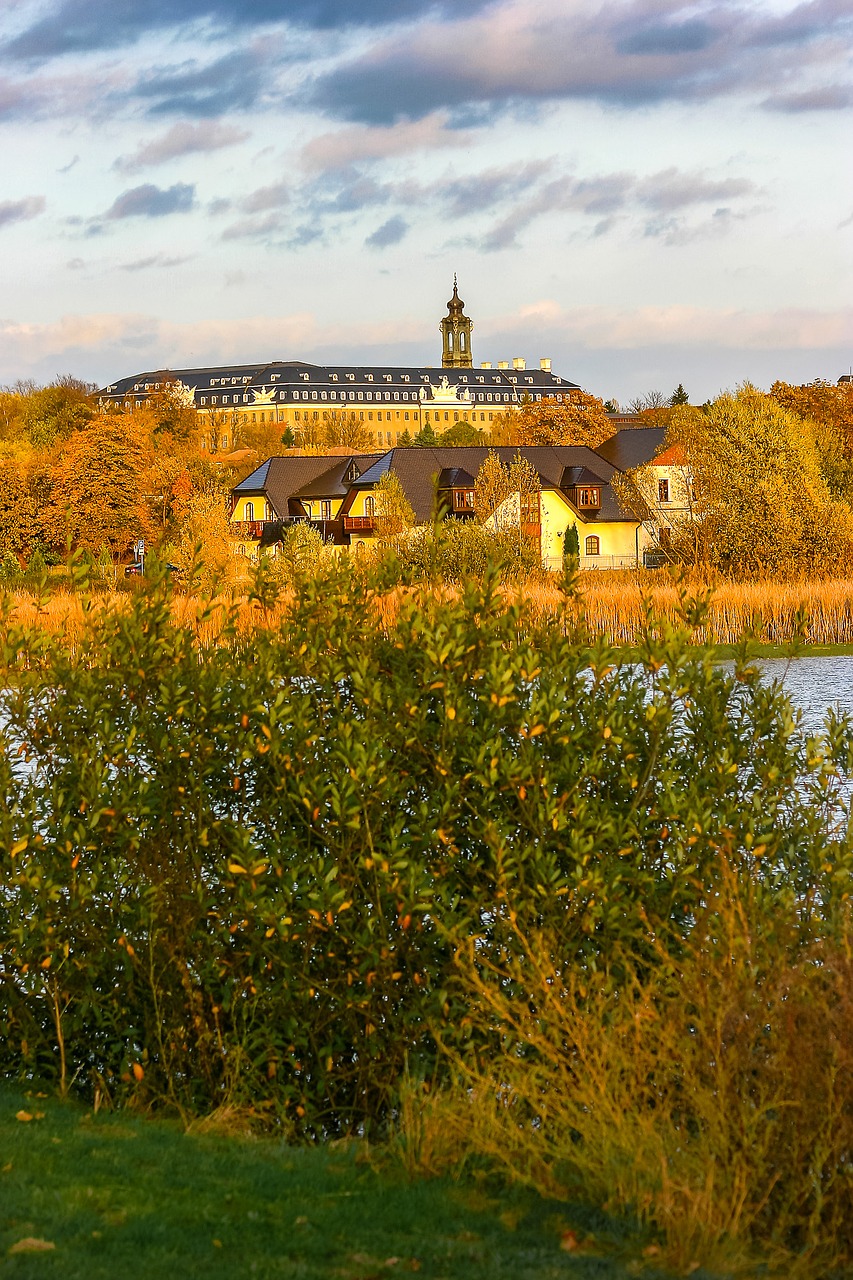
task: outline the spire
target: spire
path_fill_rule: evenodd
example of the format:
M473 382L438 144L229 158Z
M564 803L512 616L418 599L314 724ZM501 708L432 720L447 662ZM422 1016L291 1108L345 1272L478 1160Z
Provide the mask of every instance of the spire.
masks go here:
M457 276L454 272L453 293L447 304L448 314L442 321L440 326L443 338L442 367L461 368L472 368L471 343L472 322L464 313L464 302L459 298Z

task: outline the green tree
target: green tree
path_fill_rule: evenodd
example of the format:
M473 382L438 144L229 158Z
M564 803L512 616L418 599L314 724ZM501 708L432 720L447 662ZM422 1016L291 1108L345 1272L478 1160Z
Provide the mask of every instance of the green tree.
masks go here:
M486 440L486 433L468 421L460 420L440 435L439 442L442 447L460 447L481 446Z
M689 395L680 382L669 398L669 405L672 407L684 406L689 404Z
M417 447L434 447L440 444L439 439L431 423L427 421L423 425L413 439L413 445Z
M572 522L566 529L564 533L563 544L563 558L565 563L578 563L580 556L580 549L579 536L576 523Z

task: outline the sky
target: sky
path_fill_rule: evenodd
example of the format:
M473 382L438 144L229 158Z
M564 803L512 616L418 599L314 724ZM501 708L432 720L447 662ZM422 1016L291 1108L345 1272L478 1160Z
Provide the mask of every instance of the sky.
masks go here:
M101 385L141 370L274 360L440 365L439 326L456 272L473 328L474 361L550 357L554 370L603 398L630 399L683 383L696 403L742 382L834 380L853 366L853 0L699 0L239 0L0 0L0 383L72 373Z

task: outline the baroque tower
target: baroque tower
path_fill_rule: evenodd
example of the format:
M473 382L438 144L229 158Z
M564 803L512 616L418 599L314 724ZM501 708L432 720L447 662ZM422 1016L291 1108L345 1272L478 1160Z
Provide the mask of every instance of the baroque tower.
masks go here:
M458 296L456 275L454 274L453 296L447 305L449 314L442 319L440 327L443 339L442 366L446 368L472 368L471 335L473 325L471 319L464 315L464 303Z

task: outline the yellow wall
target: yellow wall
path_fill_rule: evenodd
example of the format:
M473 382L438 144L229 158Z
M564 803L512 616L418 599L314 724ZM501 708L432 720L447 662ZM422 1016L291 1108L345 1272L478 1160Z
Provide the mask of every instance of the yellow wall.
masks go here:
M576 513L565 498L556 490L543 490L540 496L541 516L541 539L543 566L557 570L563 564L564 532L572 523L576 524L580 543L581 563L583 567L616 567L612 560L636 562L638 523L631 521L608 522L586 521ZM590 534L599 538L599 556L587 556L585 552L585 540Z
M250 519L257 520L267 520L275 518L265 498L261 495L240 497L231 516L232 521L242 521ZM248 504L253 506L254 514L250 516L246 510Z

